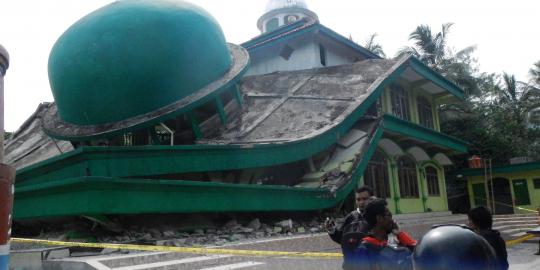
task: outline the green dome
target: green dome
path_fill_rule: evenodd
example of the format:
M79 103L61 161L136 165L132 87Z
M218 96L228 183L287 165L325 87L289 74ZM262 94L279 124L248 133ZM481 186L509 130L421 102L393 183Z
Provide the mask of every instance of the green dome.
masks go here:
M96 125L116 122L158 110L195 93L200 89L222 77L231 67L231 56L221 28L212 16L204 10L187 2L180 1L126 0L110 4L82 18L68 29L56 42L49 56L49 80L56 103L59 117L64 122L79 125Z

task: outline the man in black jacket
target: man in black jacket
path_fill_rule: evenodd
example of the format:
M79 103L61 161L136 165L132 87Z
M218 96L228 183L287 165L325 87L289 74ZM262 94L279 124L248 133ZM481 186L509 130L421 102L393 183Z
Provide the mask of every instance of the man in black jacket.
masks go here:
M346 217L337 221L329 219L326 221L325 226L331 239L341 246L344 257L343 268L348 269L347 265L350 260L350 256L359 244L364 236L368 229L363 214L363 212L368 200L372 197L373 193L372 189L368 186L364 185L355 191L355 200L357 208L346 216Z
M507 270L509 266L507 259L507 253L505 241L503 240L498 231L492 229L492 225L493 221L491 212L487 208L483 206L479 206L469 210L468 215L468 226L478 234L484 238L493 248L497 256L498 266L497 270Z
M363 225L364 219L363 214L364 208L369 198L373 196L373 190L368 186L364 185L356 190L355 195L356 209L354 210L341 220L337 221L330 219L326 221L325 226L331 239L335 242L341 245L343 244L343 235L352 232L356 232L363 229Z

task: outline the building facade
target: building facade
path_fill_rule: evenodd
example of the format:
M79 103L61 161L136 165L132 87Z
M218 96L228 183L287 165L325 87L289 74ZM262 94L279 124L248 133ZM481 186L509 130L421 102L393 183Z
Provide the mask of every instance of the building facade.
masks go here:
M452 164L450 156L467 152L467 143L458 139L441 133L438 106L453 100L462 98L462 91L457 87L437 74L407 72L385 90L376 105L370 110L372 115L383 119L384 134L359 183L364 183L373 187L377 196L387 198L391 210L396 213L406 213L448 210L445 179L445 167ZM251 66L246 74L255 75L276 72L335 66L355 63L371 59L381 59L378 56L321 24L315 13L309 10L305 1L284 1L272 0L268 3L266 11L257 22L262 34L243 44L250 52ZM282 20L292 15L296 20Z
M467 182L471 207L483 205L488 206L497 214L526 213L534 213L540 205L540 162L529 162L525 163L489 168L466 169L461 173Z
M84 24L92 19L97 26L111 22L105 18L122 5L153 19L142 30L167 40L179 38L177 32L157 31L153 20L171 19L163 23L189 28L196 22L208 22L199 35L186 37L194 52L215 53L204 65L200 60L196 69L190 61L170 62L156 70L154 59L168 59L172 52L181 58L192 59L192 54L166 41L160 50L145 38L130 40L124 31L132 31L133 16L122 16L115 34L120 45L111 47L99 31L108 31L108 24L89 34L96 34L96 40L89 43L74 43L87 27L63 36L76 50L63 50L64 46L58 46L51 57L55 58L53 69L53 91L65 91L59 97L76 98L43 105L13 136L8 144L7 159L17 167L14 218L22 219L80 215L91 213L116 215L158 213L294 211L316 211L339 207L358 185L368 184L373 187L377 196L387 198L393 213L416 213L448 210L445 179L445 167L452 164L450 156L467 152L467 143L442 133L437 109L441 104L463 100L464 91L414 57L404 56L397 59L384 59L321 24L304 1L271 1L259 22L260 35L238 46L226 43L215 20L197 7L184 2L174 7L203 18L197 21L181 12L172 12L168 5L156 10L153 2L127 1L102 9L77 23ZM107 50L137 43L143 57L128 57L117 51ZM99 84L109 86L105 97L85 81L94 79L96 73L101 74ZM223 68L207 74L216 64L216 57L224 59ZM117 66L116 57L132 60L133 64ZM73 58L85 68L64 67ZM94 101L94 105L86 109L78 103L86 99ZM179 99L175 97L188 86L194 86ZM134 85L125 76L146 82ZM130 111L131 115L118 115L115 110ZM100 119L88 119L88 115L99 115ZM139 68L152 69L147 72L138 72ZM166 100L161 104L152 104L156 100ZM92 121L81 123L72 119ZM216 45L207 40L221 41ZM95 65L97 56L101 65Z

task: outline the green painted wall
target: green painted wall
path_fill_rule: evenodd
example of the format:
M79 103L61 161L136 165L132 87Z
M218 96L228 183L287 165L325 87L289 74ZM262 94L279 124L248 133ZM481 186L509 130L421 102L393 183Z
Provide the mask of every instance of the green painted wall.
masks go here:
M410 111L409 111L411 118L411 122L419 125L419 119L417 107L417 96L425 96L430 103L432 107L432 113L434 122L433 125L435 130L440 132L440 123L439 116L436 103L433 96L423 91L416 88L409 88L406 84L402 84L408 94L409 107ZM388 87L384 89L384 91L382 98L383 104L382 108L383 112L388 114L392 114L391 90Z
M422 175L422 180L424 184L424 196L426 199L426 209L429 208L433 211L448 211L448 202L447 198L445 177L444 168L440 166L434 162L423 162L420 169L424 172ZM438 196L431 196L428 194L427 181L425 176L425 167L430 166L436 168L437 170L440 195Z
M519 172L501 173L493 174L493 178L497 178L499 177L508 179L510 182L510 189L512 196L514 202L516 199L516 194L512 185L512 181L518 179L526 179L527 187L529 194L530 204L526 205L516 205L517 208L513 209L517 213L532 213L531 211L537 212L534 210L540 206L540 189L535 189L534 186L533 179L540 178L540 170L534 170L532 171ZM471 207L476 206L474 202L474 193L472 187L473 184L484 183L484 176L467 176L468 184L469 198L471 203Z
M388 172L391 197L387 200L389 208L393 214L416 213L426 212L429 207L433 212L440 211L448 211L448 207L445 178L444 168L435 161L428 161L417 164L417 177L419 192L419 198L401 198L399 194L399 183L396 162L398 156L391 157L382 149L378 149L386 155L388 162ZM440 195L438 196L428 196L427 191L427 184L424 174L420 172L424 170L424 167L430 165L436 168L438 172Z

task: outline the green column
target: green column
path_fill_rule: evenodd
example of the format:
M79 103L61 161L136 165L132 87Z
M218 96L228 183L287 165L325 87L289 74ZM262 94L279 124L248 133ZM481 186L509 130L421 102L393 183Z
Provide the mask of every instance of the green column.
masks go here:
M390 162L391 178L392 186L394 193L395 210L396 214L400 214L401 212L399 206L399 202L400 198L398 194L397 186L397 182L398 180L396 176L396 166L395 161L393 158L389 160Z
M191 123L192 129L195 135L196 139L198 139L202 138L202 132L199 126L199 124L196 118L193 113L194 112L190 112L189 114L188 112L188 117Z
M427 197L425 191L424 183L426 178L425 171L424 167L421 167L417 166L418 172L419 172L419 176L418 178L420 182L420 190L422 203L423 207L423 211L426 212L426 202L428 198Z
M220 121L221 119L222 124L226 124L227 120L227 116L225 111L224 108L223 104L220 97L218 95L215 99L215 101L218 113L219 113Z

